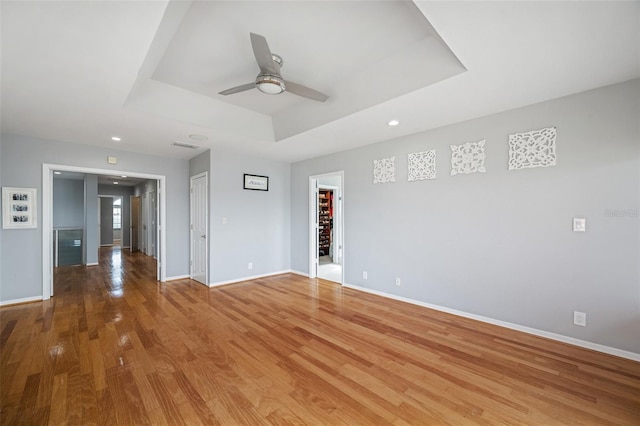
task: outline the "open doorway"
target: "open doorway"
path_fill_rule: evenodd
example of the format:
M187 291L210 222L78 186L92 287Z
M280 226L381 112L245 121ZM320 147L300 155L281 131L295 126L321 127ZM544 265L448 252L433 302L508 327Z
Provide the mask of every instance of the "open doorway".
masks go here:
M124 242L128 241L123 236L124 217L123 210L123 197L116 195L102 195L99 184L98 207L98 226L99 246L111 246L122 247Z
M83 196L85 206L78 222L85 222L80 227L84 230L82 244L86 247L83 263L88 266L98 265L98 249L100 242L98 220L101 211L98 207L98 178L106 176L115 177L119 180L127 178L137 179L141 182L146 182L154 187L154 196L152 197L148 214L151 225L148 237L150 251L159 261L153 261L157 279L162 282L166 281L166 272L164 266L166 262L165 248L166 244L166 237L160 225L164 222L166 215L166 202L163 194L165 186L165 176L131 172L107 170L61 165L43 164L43 190L42 205L43 223L42 236L43 244L42 248L43 262L42 268L43 300L49 299L53 295L54 287L54 253L55 249L54 232L55 221L53 216L53 180L54 172L65 173L85 174L88 178L84 182L84 190L80 191ZM112 201L117 198L121 199L120 213L121 217L120 226L126 230L128 228L129 194L133 194L133 189L125 194L113 194L119 197L109 197ZM121 239L121 247L130 246L130 237L123 232ZM112 229L114 218L114 206L111 202L110 223ZM110 182L114 187L125 186ZM90 202L91 206L86 208ZM90 258L87 253L91 254Z
M342 194L343 190L343 172L337 172L329 174L310 176L310 198L309 202L310 218L310 277L317 277L342 284L344 275L343 212Z

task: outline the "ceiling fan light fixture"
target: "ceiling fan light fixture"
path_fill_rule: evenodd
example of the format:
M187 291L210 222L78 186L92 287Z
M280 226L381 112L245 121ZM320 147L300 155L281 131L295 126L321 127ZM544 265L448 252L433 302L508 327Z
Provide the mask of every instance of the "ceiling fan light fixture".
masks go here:
M285 91L286 87L283 79L277 76L273 75L259 75L257 78L255 83L257 88L262 92L268 94L279 94Z

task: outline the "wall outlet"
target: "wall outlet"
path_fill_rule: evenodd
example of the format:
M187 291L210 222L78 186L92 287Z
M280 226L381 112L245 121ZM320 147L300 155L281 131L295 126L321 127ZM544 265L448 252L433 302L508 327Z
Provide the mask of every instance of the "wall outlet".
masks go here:
M573 218L573 231L576 232L586 232L586 219L584 218Z
M254 263L250 262L248 264L248 270L252 270L253 268L253 264Z
M574 322L573 320L574 325L586 327L586 313L577 311L574 311Z
M363 280L367 280L368 278L368 276L367 271L363 271L362 274L362 278Z
M402 285L401 284L401 279L397 277L396 277L395 281L395 285L398 286Z

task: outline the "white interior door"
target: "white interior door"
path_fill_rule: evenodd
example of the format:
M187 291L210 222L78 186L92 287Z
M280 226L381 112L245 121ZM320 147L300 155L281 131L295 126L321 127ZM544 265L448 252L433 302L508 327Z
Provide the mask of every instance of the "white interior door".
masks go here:
M190 202L190 210L191 230L190 235L191 257L191 278L208 286L208 245L207 241L208 235L208 197L207 172L191 177Z

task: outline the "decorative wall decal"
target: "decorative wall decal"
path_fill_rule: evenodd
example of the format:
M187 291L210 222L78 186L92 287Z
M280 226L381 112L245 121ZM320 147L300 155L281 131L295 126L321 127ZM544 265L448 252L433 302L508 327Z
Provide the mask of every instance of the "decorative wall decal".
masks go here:
M387 158L383 158L379 160L374 160L374 177L373 184L378 183L395 182L395 156Z
M556 127L550 127L525 133L518 133L509 135L509 170L517 170L526 168L545 167L556 166L556 151L555 147L556 135Z
M485 140L481 140L477 142L471 142L460 145L450 145L452 153L451 162L452 167L451 171L451 175L462 174L468 174L478 172L485 172L486 170L484 166L485 154L484 150Z
M436 179L436 150L429 150L426 151L408 154L408 181L416 181L430 179Z

